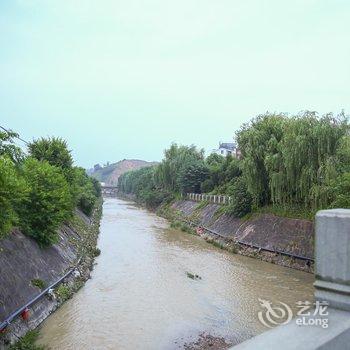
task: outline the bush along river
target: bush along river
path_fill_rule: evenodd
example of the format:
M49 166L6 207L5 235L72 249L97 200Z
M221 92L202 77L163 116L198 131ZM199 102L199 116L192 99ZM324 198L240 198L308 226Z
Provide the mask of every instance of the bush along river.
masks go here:
M236 344L266 330L257 317L261 307L259 298L277 303L281 301L291 306L294 311L297 301L313 300L313 275L300 271L227 252L205 242L202 238L171 228L166 220L123 200L108 197L104 203L98 246L101 251L90 279L83 288L43 323L38 342L53 349L173 349L197 347L203 337L209 339L215 349L215 339L224 339L226 344Z

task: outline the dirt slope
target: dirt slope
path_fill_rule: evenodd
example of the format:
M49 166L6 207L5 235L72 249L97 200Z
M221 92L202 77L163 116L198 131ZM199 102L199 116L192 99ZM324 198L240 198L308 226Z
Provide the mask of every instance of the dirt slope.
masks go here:
M156 164L156 162L149 162L141 160L133 159L125 159L115 163L108 166L93 172L90 176L94 177L101 182L111 185L116 185L118 181L119 176L126 172L130 170L134 170L139 169L143 167L151 166Z

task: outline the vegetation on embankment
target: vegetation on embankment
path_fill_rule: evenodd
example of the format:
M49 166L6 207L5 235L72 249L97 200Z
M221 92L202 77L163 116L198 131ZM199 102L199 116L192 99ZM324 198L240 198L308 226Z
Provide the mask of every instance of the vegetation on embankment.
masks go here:
M312 218L317 210L335 207L350 208L350 147L349 124L343 113L337 116L330 114L319 116L314 112L306 112L289 118L284 114L262 114L245 125L235 134L241 155L240 160L230 156L226 158L214 153L205 158L203 150L198 150L193 146L179 146L175 144L165 151L163 161L155 166L128 172L118 178L118 187L121 192L134 195L137 201L152 209L164 203L168 203L188 192L220 194L230 195L233 199L232 203L224 207L224 212L234 217L241 217L256 212L270 212L291 217Z
M0 347L41 323L55 308L81 286L88 277L94 258L98 253L96 246L102 204L101 189L98 181L87 176L85 169L74 166L72 155L65 141L59 138L42 138L27 144L27 155L14 143L18 135L11 131L0 131L0 265L6 267L0 276L0 291L1 299L0 318L1 322L35 297L45 288L55 283L79 262L75 276L69 275L56 291L56 299L49 299L46 295L29 309L31 323L26 324L19 317L1 330ZM31 348L29 342L32 337L23 340L18 346Z
M33 331L26 332L28 333L20 339L14 344L9 347L9 350L43 350L46 348L45 347L37 345L35 343L39 335L39 332L35 330L31 330Z
M94 258L99 254L99 250L96 246L98 237L100 220L102 213L102 197L95 204L90 218L77 209L70 222L62 225L58 232L58 242L44 249L40 248L34 240L24 235L18 230L0 241L0 266L7 266L0 276L0 293L2 300L0 311L0 321L4 321L9 316L38 295L44 289L56 282L69 271L74 270L71 274L55 287L53 292L45 295L29 307L29 322L24 322L20 316L12 321L0 335L0 345L11 343L38 325L79 289L89 277L93 266ZM20 342L17 348L22 350ZM26 339L22 344L28 344Z
M199 235L209 243L221 249L273 263L309 272L313 271L314 224L310 221L303 219L293 219L267 214L255 214L243 219L236 218L223 212L223 207L217 204L202 202L196 202L188 200L177 200L170 204L159 206L157 214L168 219L171 223L171 227L179 229L187 233Z
M90 216L97 200L101 195L101 190L98 181L87 176L84 169L74 166L72 155L65 141L59 138L44 138L28 143L28 155L15 145L14 140L18 135L11 131L0 131L0 238L4 238L17 226L23 233L35 239L40 246L46 247L58 241L57 230L62 224L71 220L76 207L82 210L86 215Z

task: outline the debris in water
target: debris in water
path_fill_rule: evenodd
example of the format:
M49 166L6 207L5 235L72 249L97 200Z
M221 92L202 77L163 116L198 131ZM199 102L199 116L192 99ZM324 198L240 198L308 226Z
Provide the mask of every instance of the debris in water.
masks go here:
M186 350L205 350L209 349L214 350L224 350L228 349L233 345L229 343L223 338L210 335L211 334L202 333L201 335L200 333L198 340L194 342L186 343L185 343L183 348Z
M188 278L190 278L195 280L199 280L203 279L197 274L194 274L190 272L186 272Z

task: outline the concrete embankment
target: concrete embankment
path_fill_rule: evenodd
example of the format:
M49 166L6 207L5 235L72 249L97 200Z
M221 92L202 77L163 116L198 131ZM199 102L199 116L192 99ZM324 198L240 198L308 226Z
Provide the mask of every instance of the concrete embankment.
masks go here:
M96 246L101 214L101 203L96 209L91 219L87 217L80 211L76 212L71 222L64 225L59 231L59 239L58 243L48 248L40 248L36 242L18 230L14 230L8 237L0 241L0 323L4 324L4 321L10 320L9 324L2 329L0 337L0 349L5 349L6 345L24 335L27 331L35 328L75 291L80 288L89 277L94 257L97 253ZM45 294L29 307L25 312L21 312L17 317L11 320L11 316L42 293L50 286L62 278L68 272L72 272L59 284L55 288L51 296Z
M204 230L202 235L206 240L215 242L219 244L223 247L241 254L250 256L281 265L312 272L313 268L314 246L314 226L313 222L306 220L287 218L269 214L254 214L248 219L243 220L224 214L220 214L220 205L209 203L200 203L188 200L175 201L170 208L174 218L192 223L196 226L201 226L209 230Z

